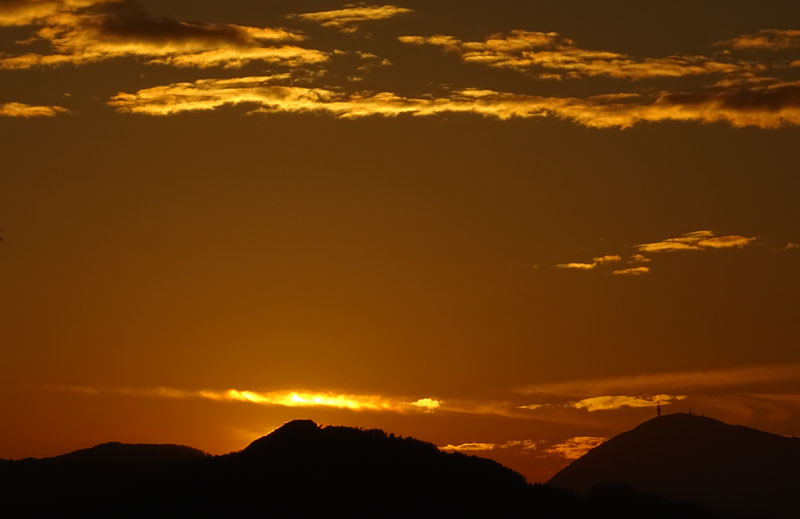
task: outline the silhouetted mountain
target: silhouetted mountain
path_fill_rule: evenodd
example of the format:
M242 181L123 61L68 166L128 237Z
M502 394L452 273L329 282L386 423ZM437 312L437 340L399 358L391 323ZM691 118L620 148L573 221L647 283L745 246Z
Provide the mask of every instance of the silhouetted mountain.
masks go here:
M0 462L0 513L10 517L369 517L481 517L592 518L599 517L632 518L708 518L710 514L695 507L642 496L631 490L578 499L572 493L526 482L521 475L493 461L463 454L442 452L431 444L378 431L339 427L318 427L313 421L293 421L240 451L222 456L209 456L191 448L175 446L107 444L50 459Z
M548 484L555 487L572 490L584 495L601 482L615 482L624 484L637 491L682 501L700 503L728 517L777 518L800 518L800 439L780 436L741 426L732 426L714 419L686 414L671 414L645 422L634 429L619 435L592 450L554 476Z

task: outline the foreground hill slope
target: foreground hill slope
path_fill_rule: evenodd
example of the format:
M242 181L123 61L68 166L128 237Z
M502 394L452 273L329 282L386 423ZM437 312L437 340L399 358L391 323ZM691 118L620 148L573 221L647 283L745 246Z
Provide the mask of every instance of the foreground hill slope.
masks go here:
M714 419L686 414L671 414L651 420L602 444L571 464L553 477L548 484L555 487L572 490L582 494L602 482L618 482L628 485L637 491L683 501L701 503L727 517L780 518L800 518L800 439L772 434L745 427L729 425Z
M634 518L709 518L703 510L640 495L611 492L582 501L566 491L528 484L521 475L490 460L439 451L434 445L408 438L401 438L376 430L364 430L342 427L318 427L314 422L301 420L289 423L241 451L222 456L211 456L187 447L107 444L51 459L0 462L0 515L11 517L439 517Z

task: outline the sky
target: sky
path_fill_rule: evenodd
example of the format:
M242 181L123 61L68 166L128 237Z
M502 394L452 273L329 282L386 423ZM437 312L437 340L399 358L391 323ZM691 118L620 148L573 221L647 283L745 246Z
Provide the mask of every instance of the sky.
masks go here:
M108 441L187 444L216 454L236 450L294 418L384 430L434 443L443 449L493 458L541 482L593 446L662 412L692 412L788 436L800 436L800 177L797 166L800 111L800 3L789 1L442 1L349 4L331 1L252 1L0 0L0 445L0 459L50 456Z

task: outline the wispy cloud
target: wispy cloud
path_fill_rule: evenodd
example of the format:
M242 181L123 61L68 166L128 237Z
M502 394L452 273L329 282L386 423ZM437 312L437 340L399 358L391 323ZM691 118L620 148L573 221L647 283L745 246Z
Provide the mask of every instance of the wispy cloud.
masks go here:
M652 268L645 266L639 266L625 269L615 270L611 273L614 275L623 276L639 276L644 275L650 272Z
M756 63L721 61L698 55L675 55L659 58L637 59L625 54L611 51L582 49L572 40L553 32L541 32L521 30L515 30L507 34L494 34L481 41L464 41L449 35L417 36L400 36L399 41L410 44L437 46L449 52L457 53L466 63L477 63L499 68L508 68L523 71L538 71L541 79L554 79L577 78L588 76L606 76L635 80L660 77L679 77L710 74L736 74L763 70L763 66Z
M606 255L593 258L593 262L600 264L613 263L620 262L623 258L619 255Z
M254 61L291 66L323 63L329 59L326 53L289 44L305 40L302 35L285 29L213 23L190 22L153 17L128 0L91 2L86 1L40 2L26 2L28 15L22 16L17 9L5 17L6 24L31 25L36 28L35 37L27 42L36 41L48 43L52 50L50 54L27 53L1 56L0 69L23 69L71 64L78 65L122 57L143 58L148 64L164 64L179 67L216 67L237 68Z
M495 443L484 443L473 442L467 443L456 445L449 444L438 448L441 450L451 452L484 452L493 450L497 447Z
M440 450L451 452L485 452L509 449L520 449L524 451L532 451L537 449L542 442L541 440L514 440L501 443L491 443L473 442L456 445L451 444L439 447Z
M356 394L334 391L317 391L301 389L296 390L262 391L233 389L225 390L190 390L166 387L104 387L58 386L51 389L94 395L104 394L146 398L199 399L223 402L240 402L268 406L308 408L323 407L361 411L371 411L433 413L441 412L463 414L525 418L531 415L521 413L513 404L506 401L449 398L445 400L431 397L411 398L397 396Z
M349 5L341 9L325 11L294 14L288 16L288 18L294 18L306 21L318 23L325 27L330 27L345 32L352 32L356 31L359 25L366 22L388 19L403 14L412 13L411 9L389 5L377 6L365 6Z
M651 396L602 396L592 397L568 403L567 406L577 409L584 409L590 412L621 409L626 407L632 408L655 407L659 405L668 405L676 401L684 400L687 396L681 395L674 396L662 394Z
M783 247L772 249L774 251L782 252L800 249L800 244L791 241L786 243Z
M633 394L650 392L654 390L688 392L696 391L721 390L733 388L737 389L790 382L800 381L800 363L780 366L755 366L721 369L658 373L606 378L582 379L531 385L520 389L521 393L530 394L555 395L565 397L596 395Z
M591 270L597 267L597 263L593 262L591 263L571 262L573 263L557 264L557 268L565 269L578 270Z
M617 410L625 408L638 408L655 407L661 405L665 406L688 398L684 395L676 395L659 394L650 396L636 395L632 396L628 395L609 395L593 396L581 399L555 403L543 404L532 404L518 407L519 409L536 410L540 410L544 411L559 408L565 408L583 410L590 412Z
M627 264L635 265L628 268L620 268L612 270L611 273L616 276L640 276L650 273L652 269L649 265L653 259L641 253L658 253L682 251L696 251L743 248L754 244L759 238L739 235L716 235L713 231L705 230L691 232L675 237L653 242L636 245ZM622 256L614 254L596 257L590 262L574 262L555 265L561 269L594 270L598 267L622 261Z
M573 262L556 265L556 268L574 270L593 270L599 266L607 264L614 263L621 261L622 257L618 255L605 255L596 257L590 262Z
M58 106L51 105L51 106L30 105L16 102L0 104L0 117L31 118L47 118L71 113L68 109Z
M712 249L735 248L741 248L752 244L759 238L755 237L747 237L739 235L731 235L717 236L712 231L704 230L692 232L676 237L650 243L641 244L636 247L641 252L668 252L692 250L696 251Z
M433 411L441 407L443 402L435 398L406 399L376 395L361 395L322 391L292 390L263 392L233 389L223 391L211 390L186 390L166 387L148 388L101 388L68 387L59 389L89 394L113 394L127 396L178 399L202 399L216 401L241 402L267 406L294 407L301 408L324 407L357 411L390 411L394 412Z
M134 94L120 93L111 101L120 111L153 115L166 115L186 111L215 109L225 105L247 103L259 105L259 112L323 112L343 118L374 116L393 117L400 115L429 116L450 113L465 113L500 119L557 117L595 128L627 128L640 122L674 120L709 122L725 120L736 126L776 127L787 124L800 124L800 104L794 103L792 96L800 96L800 83L783 85L784 91L770 85L769 92L751 89L749 102L719 99L675 94L661 94L652 104L647 104L636 94L626 94L597 96L584 99L534 96L473 89L456 91L445 97L408 97L389 92L368 92L348 93L327 88L302 88L274 85L275 76L214 80L199 80L193 83L178 83L141 90ZM740 91L732 97L747 96L746 92Z
M754 33L741 35L718 43L718 46L726 47L739 50L762 50L777 51L796 48L800 48L800 30L784 29L766 29Z
M582 436L578 436L561 443L556 444L547 449L547 454L556 455L564 458L570 460L578 459L584 455L589 451L605 442L607 438L602 437Z

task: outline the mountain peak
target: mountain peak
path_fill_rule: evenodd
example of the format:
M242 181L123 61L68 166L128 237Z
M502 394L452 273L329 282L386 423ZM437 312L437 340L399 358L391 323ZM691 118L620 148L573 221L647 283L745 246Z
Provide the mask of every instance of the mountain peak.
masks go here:
M671 414L652 419L605 442L568 466L550 480L549 485L586 494L597 484L609 482L625 483L637 491L683 501L701 503L726 515L746 514L750 517L799 517L800 510L792 497L800 492L800 440L736 425L730 425L715 419L691 414Z
M281 445L285 447L299 446L311 443L317 438L322 430L313 420L307 419L296 419L288 422L266 435L254 441L242 451L251 453L268 449L276 445Z

